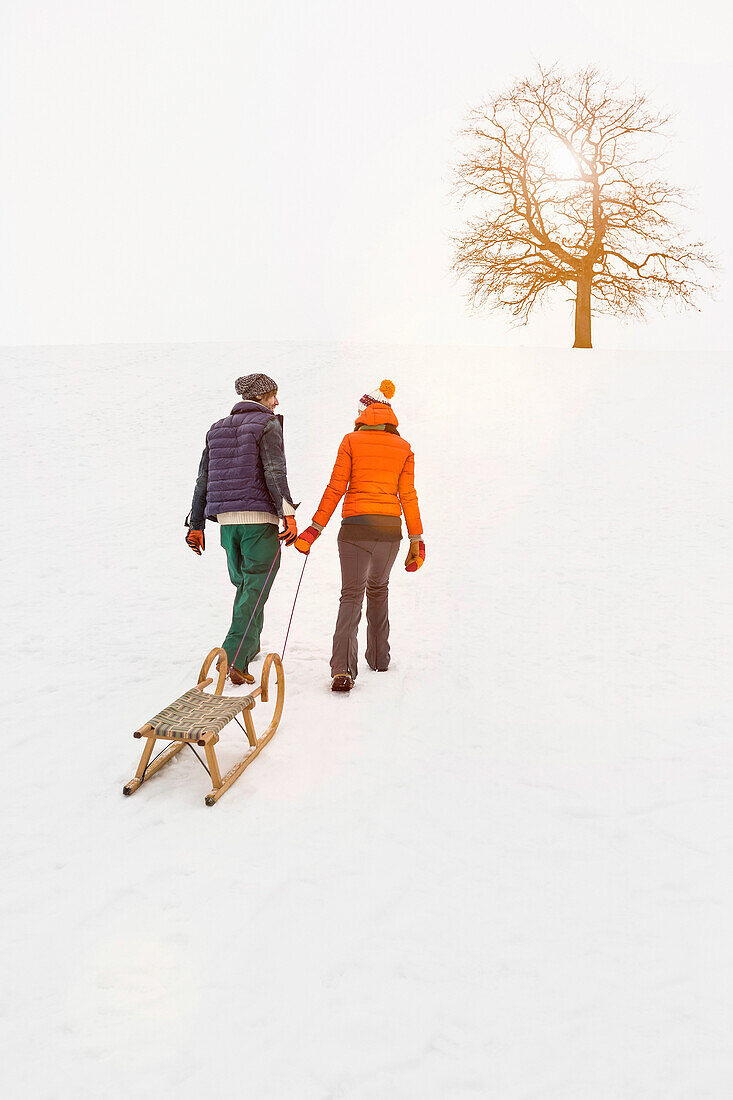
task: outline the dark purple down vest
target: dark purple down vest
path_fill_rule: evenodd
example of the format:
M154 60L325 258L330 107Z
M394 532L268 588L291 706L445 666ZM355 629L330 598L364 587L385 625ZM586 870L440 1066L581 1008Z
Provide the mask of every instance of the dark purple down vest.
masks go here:
M257 402L243 401L235 405L230 415L212 425L207 435L209 454L208 479L206 497L206 518L214 518L222 512L255 511L278 514L267 488L258 447L266 424L275 416Z

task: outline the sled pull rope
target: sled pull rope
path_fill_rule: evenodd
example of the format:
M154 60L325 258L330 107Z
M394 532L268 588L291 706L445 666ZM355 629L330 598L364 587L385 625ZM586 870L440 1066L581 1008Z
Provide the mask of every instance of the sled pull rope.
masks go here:
M303 577L308 560L309 555L308 553L305 557L293 604L281 654L281 660L283 660L292 622L295 609Z
M242 638L234 656L230 663L230 667L236 666L236 661L250 626L253 620L258 608L269 579L275 564L281 552L281 545L279 542L277 551L271 565L252 614L248 623L243 633Z
M230 666L236 666L236 661L250 626L256 613L276 561L281 553L281 543L268 572L265 582L259 596L256 604L249 621L243 633L242 638L233 659L230 663ZM281 654L281 660L283 660L298 597L309 555L305 555L303 566L296 591Z

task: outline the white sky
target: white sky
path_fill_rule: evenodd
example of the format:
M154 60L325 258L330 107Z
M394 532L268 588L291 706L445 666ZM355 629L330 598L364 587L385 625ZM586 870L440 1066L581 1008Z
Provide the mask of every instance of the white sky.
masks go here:
M450 237L462 218L448 191L459 130L468 108L530 70L537 60L570 68L594 62L615 79L631 78L676 115L676 144L669 167L675 181L695 188L699 228L727 268L733 240L730 104L733 86L727 4L616 1L611 8L575 3L400 0L270 0L254 4L246 0L5 0L0 10L0 344L177 341L296 340L565 346L572 342L571 307L560 298L520 330L499 312L472 314L450 272ZM701 313L654 315L646 326L595 319L595 346L728 347L731 335L729 283L724 270L717 301L704 304Z

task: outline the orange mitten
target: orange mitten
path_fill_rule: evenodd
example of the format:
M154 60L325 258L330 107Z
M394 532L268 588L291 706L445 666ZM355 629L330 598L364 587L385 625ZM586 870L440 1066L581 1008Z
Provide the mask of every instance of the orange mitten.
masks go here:
M423 565L426 555L425 545L423 541L410 541L410 547L405 562L406 571L411 572L415 572Z
M319 536L320 532L314 526L310 526L298 536L295 542L295 549L304 554L308 554L313 543Z

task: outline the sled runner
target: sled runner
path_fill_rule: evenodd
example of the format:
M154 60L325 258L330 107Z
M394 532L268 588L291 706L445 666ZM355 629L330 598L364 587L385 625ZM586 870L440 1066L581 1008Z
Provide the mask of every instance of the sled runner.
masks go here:
M195 746L203 747L208 767L202 763L210 775L214 787L204 800L211 807L238 778L271 739L278 727L283 710L285 689L283 664L278 653L269 653L264 661L260 686L246 696L235 697L222 695L228 665L226 651L215 647L207 656L202 666L196 685L134 732L134 738L145 738L146 742L135 777L123 787L123 794L129 795L173 758L187 743L197 756ZM246 755L221 778L215 749L221 730L233 719L240 724L237 717L241 712L250 748ZM254 726L251 713L258 698L267 703L271 668L276 671L277 695L272 720L263 734L258 739ZM214 681L208 674L213 660L218 657L218 681L213 695L204 693L204 689ZM170 745L150 762L156 740L171 741Z

